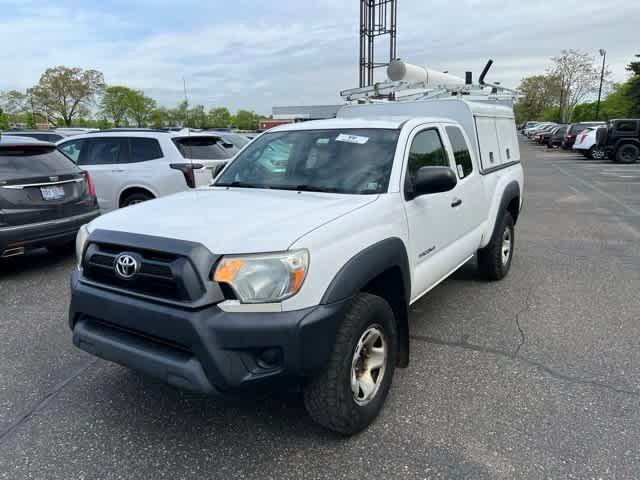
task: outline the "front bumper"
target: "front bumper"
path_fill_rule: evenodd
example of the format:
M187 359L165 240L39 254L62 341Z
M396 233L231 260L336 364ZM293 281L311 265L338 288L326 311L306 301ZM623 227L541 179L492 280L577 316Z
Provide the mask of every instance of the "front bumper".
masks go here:
M9 248L15 248L19 247L28 248L36 248L50 245L61 244L74 239L80 227L85 224L90 222L99 216L99 210L95 209L87 213L71 217L18 226L0 227L0 254Z
M301 378L312 374L325 366L334 345L337 328L349 304L348 300L328 305L322 305L298 311L253 313L225 312L215 305L192 310L166 305L105 290L82 282L79 271L75 271L72 277L72 293L69 317L74 345L94 355L144 373L179 388L211 395L222 394Z

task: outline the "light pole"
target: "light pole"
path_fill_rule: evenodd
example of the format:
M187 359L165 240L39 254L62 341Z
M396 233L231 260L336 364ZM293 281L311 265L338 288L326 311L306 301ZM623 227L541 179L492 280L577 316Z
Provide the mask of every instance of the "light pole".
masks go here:
M599 90L597 103L596 110L595 120L598 121L599 119L599 114L601 98L603 82L605 69L606 55L606 50L600 48L599 52L600 54L603 58L601 74Z

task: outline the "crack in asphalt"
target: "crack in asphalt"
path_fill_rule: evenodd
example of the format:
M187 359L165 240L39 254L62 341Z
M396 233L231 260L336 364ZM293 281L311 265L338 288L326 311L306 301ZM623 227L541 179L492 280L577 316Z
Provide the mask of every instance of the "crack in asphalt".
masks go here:
M533 293L533 289L529 288L524 304L524 307L515 314L515 324L519 332L521 338L513 354L514 358L518 357L520 351L522 347L526 342L526 336L520 322L520 316L526 312L529 312L532 306L531 303L531 298Z
M508 359L522 362L532 367L540 369L554 378L571 383L587 385L608 390L617 393L640 397L640 391L631 390L617 387L604 382L575 377L565 374L540 362L515 355L506 351L500 349L472 344L467 342L449 341L430 336L414 335L410 335L411 339L425 343L468 350L500 356Z
M98 362L100 360L96 358L78 369L68 377L57 384L48 392L26 412L19 417L16 421L7 428L0 432L0 444L4 441L6 437L27 421L39 410L45 406L53 399L72 381Z

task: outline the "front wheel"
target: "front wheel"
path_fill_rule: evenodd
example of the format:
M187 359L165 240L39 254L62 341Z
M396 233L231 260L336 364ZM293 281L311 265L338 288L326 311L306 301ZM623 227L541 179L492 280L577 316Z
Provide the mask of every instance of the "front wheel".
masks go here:
M500 280L506 276L509 270L512 261L515 243L515 238L514 221L511 213L505 212L499 221L497 228L489 244L477 252L479 270L482 276L489 280L494 281Z
M361 431L374 421L382 407L391 385L396 363L398 344L396 322L391 306L381 297L365 293L356 295L337 333L335 345L326 369L315 377L305 386L304 393L305 407L313 420L323 426L344 435L352 435Z

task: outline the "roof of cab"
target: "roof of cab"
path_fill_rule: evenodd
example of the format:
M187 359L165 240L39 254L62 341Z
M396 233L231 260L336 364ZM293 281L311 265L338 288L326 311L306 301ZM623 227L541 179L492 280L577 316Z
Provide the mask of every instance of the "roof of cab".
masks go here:
M396 116L372 117L367 116L359 118L340 118L309 121L297 123L284 124L270 129L269 132L310 130L335 129L400 129L407 121L416 119L416 117L402 116ZM426 123L431 122L441 122L446 120L442 118L430 117L419 118Z

